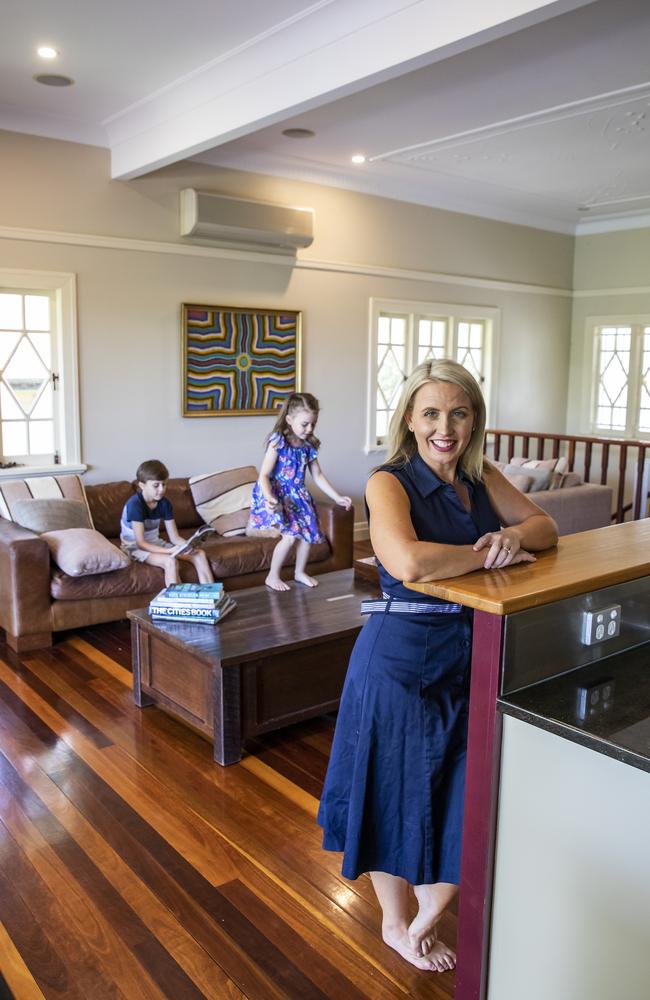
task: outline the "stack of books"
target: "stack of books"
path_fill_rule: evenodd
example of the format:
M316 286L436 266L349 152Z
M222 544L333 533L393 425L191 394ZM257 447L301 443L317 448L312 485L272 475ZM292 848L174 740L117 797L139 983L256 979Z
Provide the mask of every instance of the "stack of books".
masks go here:
M216 625L231 611L236 607L236 603L224 590L222 583L200 584L183 583L170 586L161 591L149 604L149 613L154 621L178 621Z

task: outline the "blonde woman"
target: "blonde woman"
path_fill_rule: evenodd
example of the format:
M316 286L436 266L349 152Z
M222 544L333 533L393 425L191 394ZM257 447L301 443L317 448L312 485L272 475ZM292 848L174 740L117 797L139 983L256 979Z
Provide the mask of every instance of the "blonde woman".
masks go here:
M324 830L323 848L343 852L343 875L351 880L368 871L382 910L382 939L419 969L442 972L455 967L455 952L437 938L436 925L458 890L464 789L472 615L468 609L407 589L402 582L429 581L480 570L491 571L536 559L532 553L557 543L554 521L483 458L485 406L478 383L464 367L448 359L420 364L407 380L389 429L388 459L368 480L366 495L371 541L378 560L383 599L365 603L369 617L357 641L349 665L318 819ZM409 921L410 892L417 898L418 914Z

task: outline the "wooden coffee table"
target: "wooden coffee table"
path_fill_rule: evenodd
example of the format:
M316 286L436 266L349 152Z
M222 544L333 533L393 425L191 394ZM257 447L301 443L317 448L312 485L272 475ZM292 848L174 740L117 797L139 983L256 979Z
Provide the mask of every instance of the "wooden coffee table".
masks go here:
M364 620L360 613L360 601L374 593L373 585L354 579L352 568L318 576L319 586L311 589L292 582L290 592L279 593L262 586L232 593L238 607L217 626L171 622L153 622L145 609L127 612L131 621L134 700L141 707L154 705L187 724L214 742L214 759L224 766L241 760L244 739L334 710L338 705L350 652Z

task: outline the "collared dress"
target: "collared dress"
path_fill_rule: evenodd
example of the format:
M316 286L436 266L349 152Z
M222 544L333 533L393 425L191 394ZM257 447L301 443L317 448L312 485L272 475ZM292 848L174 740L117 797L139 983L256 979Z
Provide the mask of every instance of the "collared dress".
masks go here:
M367 871L380 871L402 877L412 884L459 883L467 732L472 614L470 610L408 589L379 563L379 575L385 599L371 604L374 609L361 630L350 659L318 815L325 850L343 851L342 875L352 880ZM501 529L483 482L473 482L460 470L459 477L469 492L471 511L466 511L453 486L440 480L418 455L403 467L383 467L400 481L409 498L411 518L418 540L471 546L484 533Z

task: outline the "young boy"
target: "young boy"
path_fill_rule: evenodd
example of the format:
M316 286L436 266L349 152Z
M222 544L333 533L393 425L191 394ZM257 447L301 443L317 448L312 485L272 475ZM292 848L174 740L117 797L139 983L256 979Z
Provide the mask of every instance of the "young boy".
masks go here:
M127 500L121 515L121 547L134 561L151 563L164 569L166 587L179 582L177 558L188 561L194 565L200 583L213 583L214 579L206 553L201 549L179 556L174 554L185 541L179 533L174 518L172 504L165 496L169 472L163 463L157 460L148 460L141 464L136 473L138 492ZM169 541L160 538L160 524L163 520Z

